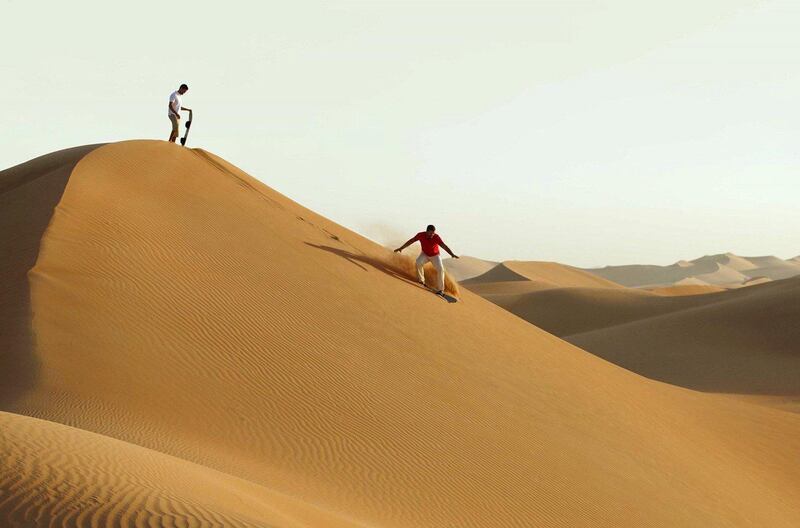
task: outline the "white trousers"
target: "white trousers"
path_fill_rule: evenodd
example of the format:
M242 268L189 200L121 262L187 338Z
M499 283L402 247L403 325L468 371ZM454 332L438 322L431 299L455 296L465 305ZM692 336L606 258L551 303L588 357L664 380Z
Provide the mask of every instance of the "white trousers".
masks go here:
M445 287L445 273L441 257L441 255L428 256L423 251L416 260L416 265L419 281L424 283L424 274L423 267L426 262L431 262L433 266L437 271L437 290L444 291Z

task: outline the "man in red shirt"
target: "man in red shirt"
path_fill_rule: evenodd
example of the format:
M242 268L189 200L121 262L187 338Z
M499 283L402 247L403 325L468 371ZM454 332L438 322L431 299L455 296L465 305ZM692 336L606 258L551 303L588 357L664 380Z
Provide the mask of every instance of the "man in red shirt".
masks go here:
M418 275L418 279L421 284L425 286L423 267L426 262L431 262L437 271L437 294L442 294L445 287L445 273L439 249L439 246L443 247L452 258L458 258L435 232L435 226L428 225L426 231L418 233L399 248L395 249L395 252L400 252L415 242L419 241L421 245L422 251L416 261L416 267Z

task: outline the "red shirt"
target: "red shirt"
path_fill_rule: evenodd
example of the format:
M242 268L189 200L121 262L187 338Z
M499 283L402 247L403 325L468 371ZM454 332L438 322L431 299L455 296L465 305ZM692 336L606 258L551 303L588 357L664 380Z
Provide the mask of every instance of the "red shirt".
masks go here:
M425 232L420 232L415 236L414 240L419 241L422 247L422 250L426 255L431 256L439 255L439 245L443 243L442 239L440 238L438 234L434 234L430 239Z

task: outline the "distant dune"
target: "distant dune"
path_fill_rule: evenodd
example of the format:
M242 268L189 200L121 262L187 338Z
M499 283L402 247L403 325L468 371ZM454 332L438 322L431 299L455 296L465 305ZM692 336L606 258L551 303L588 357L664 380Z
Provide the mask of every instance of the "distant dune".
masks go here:
M741 284L749 280L751 278L736 269L722 264L716 263L717 268L712 272L699 274L693 277L694 278L704 283L714 285Z
M488 271L498 265L499 263L461 255L459 259L448 258L444 260L444 264L447 274L451 275L455 280L460 282L480 275Z
M751 286L771 282L771 279L764 277L753 278L748 280L740 285L730 286L730 288L738 288Z
M561 337L596 329L600 329L719 301L719 295L664 295L633 289L589 288L556 288L534 291L500 291L495 286L490 289L473 289L471 290L520 317L553 334Z
M746 288L724 289L716 286L688 284L648 290L635 289L563 288L514 288L518 284L534 284L525 282L492 283L470 286L471 290L525 320L611 362L651 378L702 391L781 397L780 402L800 400L800 359L794 352L800 342L800 328L796 323L800 315L800 277L778 281L769 281Z
M787 396L800 400L800 357L797 352L800 341L800 278L792 278L719 294L700 296L707 302L700 302L695 308L681 310L655 317L641 318L633 322L566 337L569 341L608 360L649 377L698 390L729 393Z
M729 252L724 254L710 255L704 256L691 261L687 267L697 271L702 271L703 268L714 267L714 265L721 266L742 272L753 269L757 267L750 258L744 258Z
M785 266L788 262L774 256L762 256L760 257L747 257L747 261L751 262L756 269Z
M629 287L641 287L650 288L668 286L679 284L689 279L697 279L706 283L727 287L736 287L752 283L753 279L763 278L771 280L777 280L800 275L800 261L792 259L785 261L773 256L755 257L742 257L729 253L715 255L709 255L690 261L681 261L669 266L641 265L614 266L587 270L592 273Z
M676 282L670 286L665 287L695 286L710 286L709 283L696 277L687 277L689 278L682 279Z
M620 288L619 285L582 270L566 265L553 262L521 261L505 261L483 274L462 282L466 285L473 285L500 282L529 281L537 283L540 288L571 287L587 287Z
M0 403L0 526L19 527L461 527L797 527L800 521L800 416L721 395L705 394L653 381L589 354L465 290L459 303L451 304L420 287L391 252L297 204L210 153L156 141L134 141L56 153L0 173L0 240L4 246L2 292L3 386ZM788 289L774 283L701 297L730 296L731 300L663 314L576 336L585 346L608 347L648 375L706 389L738 388L724 382L724 374L749 367L751 383L796 388L792 346L796 343L795 280ZM547 263L505 264L503 268L529 282L580 283L593 276L600 297L619 295L633 305L642 299L586 272ZM609 333L633 324L657 325L663 342L642 341L638 332ZM711 339L730 341L727 353L700 350ZM758 341L769 356L764 366L745 350ZM662 346L683 361L683 374L670 366ZM789 369L759 382L758 377L777 365ZM688 302L686 297L663 298L670 303Z
M672 286L654 288L648 291L650 291L655 294L665 296L683 296L700 295L710 293L715 293L725 291L725 289L721 287L702 283L702 281L696 281L700 284L684 283L677 283Z
M785 261L772 257L769 262L747 272L748 276L755 278L767 278L773 280L779 280L800 275L800 261L791 260Z
M549 289L553 288L552 284L544 283L540 281L518 280L512 280L510 281L486 282L469 283L465 286L471 291L480 295L485 298L491 295L517 295Z

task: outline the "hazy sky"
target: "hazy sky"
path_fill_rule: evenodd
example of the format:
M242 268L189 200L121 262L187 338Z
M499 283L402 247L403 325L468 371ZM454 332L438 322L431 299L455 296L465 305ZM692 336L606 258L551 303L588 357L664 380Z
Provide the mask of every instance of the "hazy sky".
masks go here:
M196 112L189 144L219 154L300 203L381 243L398 242L433 222L454 251L486 258L553 260L584 266L641 262L664 264L709 253L772 254L788 257L800 254L800 3L796 0L593 1L243 2L84 1L58 2L0 0L5 25L0 35L1 167L7 167L53 150L88 143L168 136L167 97L182 81L191 86L183 101Z

